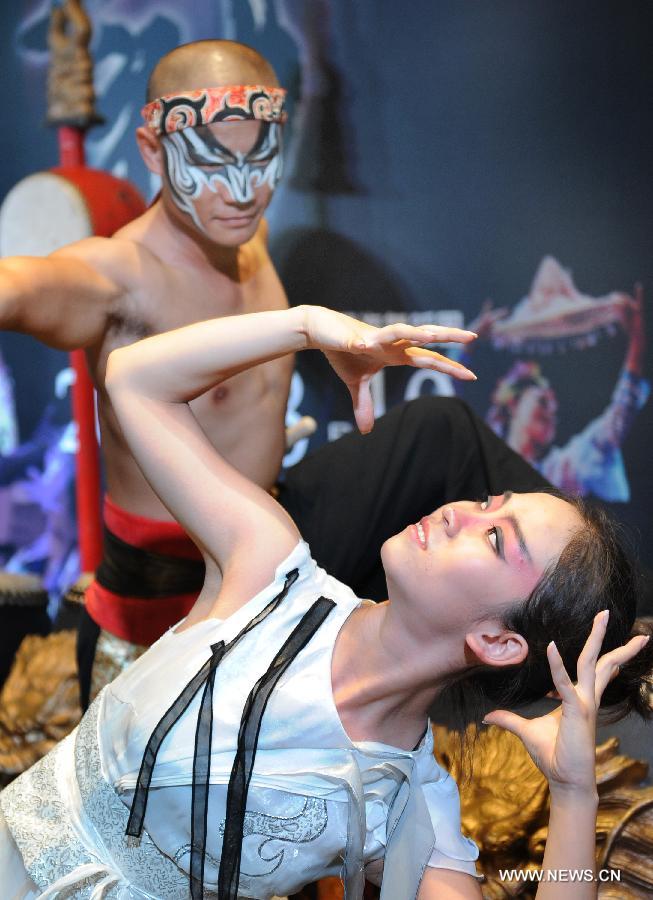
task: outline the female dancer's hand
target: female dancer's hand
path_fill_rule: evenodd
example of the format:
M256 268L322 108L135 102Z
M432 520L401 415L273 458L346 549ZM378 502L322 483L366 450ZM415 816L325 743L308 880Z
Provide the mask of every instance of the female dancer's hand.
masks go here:
M595 737L597 713L604 690L621 666L635 656L647 642L647 636L636 636L626 644L599 657L608 619L608 611L603 611L595 617L591 632L579 657L577 669L578 682L573 685L554 642L548 645L547 654L555 687L562 702L558 708L543 716L529 720L506 710L496 710L486 716L483 722L501 727L515 734L521 739L534 762L546 777L552 793L572 791L596 791L595 768Z
M309 347L323 351L335 371L348 388L352 397L356 422L360 431L364 433L371 430L374 420L373 404L369 384L373 375L385 366L409 365L415 367L433 369L463 380L475 380L475 376L469 369L441 354L426 349L421 345L439 342L456 342L467 343L476 337L475 333L459 329L434 325L412 326L402 323L377 328L338 312L317 306L304 306L305 330Z

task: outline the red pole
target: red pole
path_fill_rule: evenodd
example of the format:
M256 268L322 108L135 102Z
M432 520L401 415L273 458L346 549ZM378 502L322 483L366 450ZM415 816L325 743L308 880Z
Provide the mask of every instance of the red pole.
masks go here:
M70 167L85 166L84 133L81 129L69 126L59 126L57 130L58 136L60 167Z
M81 572L93 572L99 564L102 554L102 543L99 451L96 438L94 388L90 378L83 349L70 352L70 362L76 376L72 389L73 415L77 425L76 478L76 499ZM84 134L81 129L68 126L59 126L58 133L60 165L64 167L80 167L85 165Z
M72 399L73 413L77 426L76 477L76 498L81 572L93 572L99 564L102 556L102 543L99 451L96 438L94 388L89 375L84 350L75 350L70 353L70 361L75 373L75 379L72 389Z

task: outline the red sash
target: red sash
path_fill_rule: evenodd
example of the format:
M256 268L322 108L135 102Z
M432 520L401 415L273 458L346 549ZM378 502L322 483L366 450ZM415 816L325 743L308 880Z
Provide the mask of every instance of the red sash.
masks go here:
M197 591L166 597L148 598L119 595L101 585L95 579L86 591L86 608L92 619L103 629L125 640L142 645L151 645L167 630L188 614L197 597ZM134 547L170 558L201 560L201 553L182 528L175 522L154 520L128 512L118 506L107 496L104 501L103 516L106 528L121 541Z

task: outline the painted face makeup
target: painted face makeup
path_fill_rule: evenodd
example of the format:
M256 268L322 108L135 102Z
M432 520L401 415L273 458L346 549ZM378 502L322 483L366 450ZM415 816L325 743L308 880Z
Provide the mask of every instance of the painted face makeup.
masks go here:
M282 137L281 124L287 119L283 106L286 93L282 88L259 85L228 85L165 95L143 107L142 114L147 126L160 135L165 157L165 165L173 201L182 212L189 214L198 229L206 233L195 203L205 187L216 194L220 184L225 188L229 199L242 205L254 201L256 190L266 185L273 191L282 175ZM257 119L261 122L258 138L247 152L230 149L222 144L208 126L213 124Z
M221 144L207 126L189 128L163 135L161 140L165 155L166 170L174 202L181 211L189 214L198 228L206 233L195 206L195 202L205 187L216 194L219 184L225 188L230 199L237 203L246 204L254 199L256 190L264 185L268 185L271 191L277 186L282 173L282 140L281 125L262 121L257 141L247 153L233 151Z

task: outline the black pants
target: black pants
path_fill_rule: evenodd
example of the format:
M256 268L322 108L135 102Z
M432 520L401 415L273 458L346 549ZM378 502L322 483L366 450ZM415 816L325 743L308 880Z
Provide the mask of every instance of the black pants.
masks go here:
M286 472L278 499L295 520L316 561L332 575L350 586L359 596L379 600L387 598L385 579L379 556L384 541L444 503L460 499L478 499L507 490L528 491L548 486L548 482L500 439L460 400L453 398L424 397L397 407L378 420L372 432L364 436L353 432L314 451ZM85 611L78 638L78 661L83 709L88 703L92 666L99 629Z
M85 607L82 611L77 633L76 652L79 685L80 691L80 706L83 711L87 711L90 701L91 683L93 666L98 638L100 634L100 627L90 616Z

